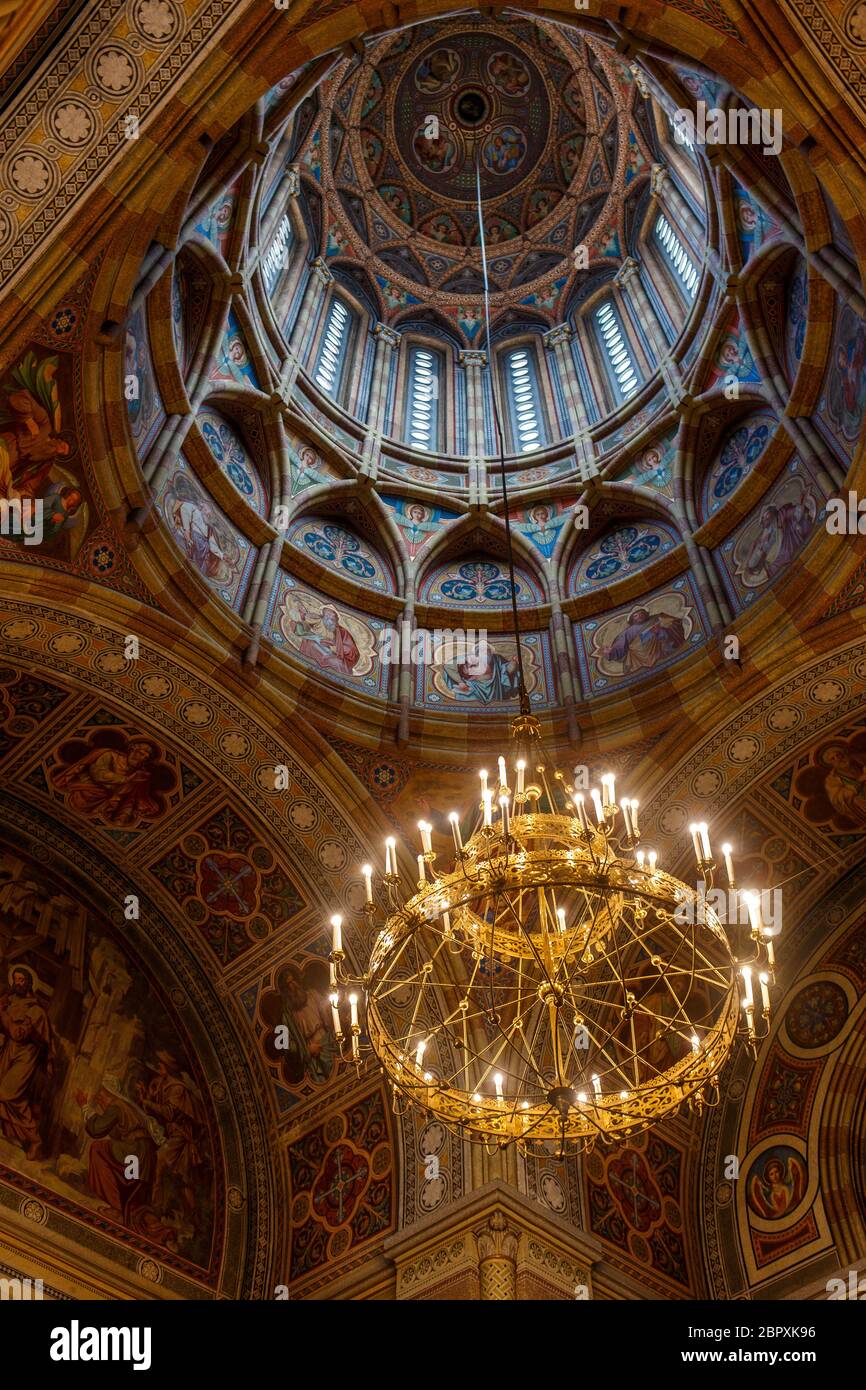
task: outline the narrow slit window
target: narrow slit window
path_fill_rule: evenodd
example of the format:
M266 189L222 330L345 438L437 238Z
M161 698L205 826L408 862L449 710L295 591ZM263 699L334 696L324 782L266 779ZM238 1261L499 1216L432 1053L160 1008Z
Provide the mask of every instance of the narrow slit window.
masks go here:
M314 378L318 386L329 396L336 397L342 377L348 344L351 319L349 311L339 298L334 297L331 302L319 352Z
M440 365L440 359L437 353L427 348L413 347L410 351L407 408L406 440L415 448L430 451L438 446Z
M541 405L536 374L536 365L533 353L529 348L518 348L508 353L505 360L505 379L514 439L517 452L526 453L540 448L544 444Z
M665 216L661 213L656 221L655 232L657 241L670 266L688 298L693 299L696 293L699 276L697 268Z
M270 294L275 287L282 271L287 267L288 252L293 240L291 222L288 215L284 215L280 222L263 259L263 269L266 288Z
M626 341L618 316L611 302L607 299L596 311L595 315L600 345L607 361L620 401L628 400L637 390L639 383L638 373L629 347Z

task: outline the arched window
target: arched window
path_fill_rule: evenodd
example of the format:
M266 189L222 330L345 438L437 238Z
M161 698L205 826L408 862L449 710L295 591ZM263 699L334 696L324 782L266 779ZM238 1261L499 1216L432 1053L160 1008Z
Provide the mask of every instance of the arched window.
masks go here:
M528 345L507 351L504 361L504 374L514 448L517 452L526 453L539 448L544 444L543 417L537 375L537 366L534 353Z
M345 304L335 295L331 301L319 351L314 377L315 382L327 395L336 398L339 390L345 368L352 316Z
M655 230L656 240L687 297L692 300L695 296L699 277L698 271L691 258L665 216L661 213L656 221Z
M283 215L262 261L264 279L266 288L269 294L274 290L281 273L288 265L288 252L294 239L289 215Z
M675 143L685 147L693 157L695 153L695 146L688 129L688 121L682 121L675 123L672 117L669 114L668 119L671 135Z
M431 450L437 447L439 440L439 405L441 370L441 357L428 347L410 346L404 439L414 448Z
M637 370L623 331L619 316L611 300L605 300L595 312L595 316L600 342L620 401L628 400L638 388L639 380Z

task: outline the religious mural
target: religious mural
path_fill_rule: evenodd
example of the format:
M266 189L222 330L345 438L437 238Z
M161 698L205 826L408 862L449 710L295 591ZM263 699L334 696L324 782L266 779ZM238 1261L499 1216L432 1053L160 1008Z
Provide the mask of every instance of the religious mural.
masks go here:
M34 519L41 510L42 526L38 548L60 559L75 560L87 532L90 518L89 492L83 480L72 418L72 408L67 357L31 348L0 376L0 500L21 503L22 517L28 509ZM22 525L22 535L9 534L0 538L0 546L23 547L28 528ZM38 547L28 544L28 551Z
M385 633L390 629L383 620L363 615L339 603L331 602L282 571L269 608L270 639L278 646L286 646L303 662L341 683L355 686L375 695L385 693L388 684L389 667L381 661Z
M761 379L746 337L745 329L736 311L720 333L712 359L701 373L702 383L701 390L707 390L725 384L726 378L733 377L742 383L757 382Z
M679 543L679 538L671 527L658 522L639 521L632 525L615 525L598 541L592 543L574 559L570 568L567 587L570 594L579 594L620 581L666 554Z
M788 282L786 297L787 314L785 328L785 358L789 378L793 380L802 357L808 314L808 277L806 263L799 258L797 265Z
M751 413L723 435L718 456L708 471L703 488L703 501L704 515L708 517L718 511L741 483L751 472L773 436L777 425L776 417L771 412L758 410Z
M617 480L659 490L669 497L673 497L673 472L676 454L676 434L663 436L653 444L639 453L628 465Z
M234 312L230 309L226 328L221 344L210 372L210 380L215 381L223 381L260 388L260 384L244 333Z
M222 599L234 608L240 604L252 566L254 554L251 544L226 516L205 491L185 460L179 459L173 472L168 474L158 496L158 504L174 540L193 567L219 594Z
M596 1149L585 1160L590 1230L604 1242L628 1253L654 1282L657 1290L671 1284L687 1289L691 1280L685 1241L682 1192L684 1155L676 1145L657 1133L651 1132L610 1150Z
M306 516L292 523L287 533L287 540L298 548L306 551L328 569L356 583L383 593L393 593L396 587L393 572L389 563L363 539L345 525L333 519L314 516Z
M213 407L206 405L198 409L197 420L202 436L220 467L246 502L262 517L266 517L268 508L266 489L240 431Z
M161 854L150 867L150 872L167 890L182 915L185 930L202 940L225 966L292 920L302 906L302 899L273 852L246 818L227 804L202 815L167 853Z
M410 499L382 494L380 499L393 511L396 524L405 542L410 559L415 559L422 547L448 522L457 519L458 513L449 510Z
M555 499L548 502L537 502L514 511L510 516L511 525L536 547L547 561L551 559L560 535L567 522L576 499L564 500Z
M162 817L177 786L177 773L163 758L162 750L153 738L126 732L118 727L102 727L61 743L56 751L55 764L49 775L50 784L74 812L89 822L134 829L154 822Z
M298 438L290 436L288 443L291 480L291 496L294 497L311 487L328 482L338 476L332 465L320 456L315 449Z
M145 453L152 442L159 424L165 417L155 377L150 350L145 308L141 306L129 319L126 326L124 342L124 394L131 433L141 454Z
M757 595L784 573L811 535L817 523L824 515L824 498L816 483L800 460L794 458L779 480L747 519L725 541L718 551L729 591L738 603L749 605Z
M207 240L227 258L237 200L236 185L217 198L203 214L195 226L195 231Z
M862 834L866 823L866 731L861 729L851 735L843 731L819 744L805 759L794 777L793 791L797 804L810 822L838 832Z
M419 601L445 607L466 609L505 606L511 604L511 583L507 563L482 556L448 563L434 568L421 582L418 595ZM524 568L515 565L515 595L518 606L535 605L544 601L540 586Z
M216 1153L210 1109L195 1075L195 1065L167 1008L134 958L95 913L62 884L47 881L42 868L11 851L0 851L0 1169L4 1180L55 1203L128 1245L209 1270L214 1236Z
M263 1053L274 1076L280 1109L284 1110L318 1093L338 1072L343 1057L336 1036L333 1011L330 1000L329 969L325 953L327 945L320 956L305 956L276 966L257 994L256 1017L262 1029L261 1042ZM344 1003L345 1018L340 1014L341 1030L348 1038L350 1018Z
M588 619L574 625L579 665L586 692L590 693L617 685L626 685L662 669L691 648L702 643L709 628L699 597L690 576L683 576L665 589L654 591L644 599L599 618Z
M416 698L419 703L452 706L498 706L516 701L519 691L517 651L514 638L499 633L487 634L486 641L469 641L464 645L430 633L430 661L417 667ZM548 637L546 633L521 634L521 647L527 692L533 705L549 704L553 697L553 680Z
M383 1094L378 1090L353 1102L344 1113L333 1115L289 1146L292 1204L292 1235L290 1277L301 1281L325 1264L387 1234L392 1227L394 1195L393 1159Z
M836 321L827 372L818 411L820 417L829 429L833 437L849 457L853 456L856 442L860 435L866 403L866 326L847 304L837 308Z

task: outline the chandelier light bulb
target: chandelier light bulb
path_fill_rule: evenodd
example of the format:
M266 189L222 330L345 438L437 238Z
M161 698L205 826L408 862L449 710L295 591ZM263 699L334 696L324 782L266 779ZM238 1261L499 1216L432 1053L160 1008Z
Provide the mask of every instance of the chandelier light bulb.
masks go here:
M629 798L623 798L621 802L621 807L626 835L629 840L633 839L633 829L631 819L631 803Z
M698 826L702 855L705 863L710 863L712 856L708 826L706 822L701 822Z
M334 1033L339 1036L342 1032L342 1028L339 1013L339 995L334 991L330 996L330 1000Z
M338 914L331 916L330 923L332 930L332 949L334 954L338 954L342 953L342 917Z
M479 1093L475 1092L471 1097L472 1103L476 1105L480 1105L482 1099Z
M416 1049L416 1064L420 1071L426 1047L426 1040L423 1039L418 1042Z
M724 859L725 869L730 889L735 887L735 877L732 856L733 851L732 846L728 843L721 845L721 849Z
M460 819L457 811L452 811L449 815L449 820L451 825L453 837L457 854L460 855L463 851L463 844L460 826Z
M418 877L420 886L426 884L426 863L424 853L417 855Z
M486 770L482 769L479 773L479 775L481 786L481 797L483 801L487 793L488 781L488 774Z
M598 790L594 788L590 792L590 796L592 800L597 824L601 826L604 820L604 814L601 797Z
M394 837L388 837L385 842L386 855L385 864L385 871L386 877L394 876L395 871L395 863L396 857L395 855L396 841Z
M588 1097L586 1092L582 1091L577 1093L577 1099L580 1104L586 1104Z
M358 1026L358 998L357 994L353 993L349 995L349 1000L351 1015L351 1023L353 1028Z
M597 1074L593 1074L591 1078L594 1092L596 1096L601 1096L601 1083Z
M613 774L609 773L603 775L601 779L603 802L604 807L607 808L615 804L615 779Z
M363 864L361 871L365 881L365 897L368 904L373 904L372 879L373 870L371 864Z
M524 788L525 760L521 759L516 761L517 781L516 794L521 798L524 794Z
M651 874L655 874L658 856L656 851L648 851L648 860L649 870Z
M493 1079L496 1095L498 1100L502 1100L503 1096L503 1077L499 1074L495 1074Z
M559 929L561 933L565 933L566 929L566 916L565 909L561 906L557 908L557 916L559 924Z
M425 855L432 853L432 842L431 838L432 826L425 821L418 821L418 828L421 836L422 850Z
M508 786L505 758L501 755L498 759L498 766L499 782L500 788L504 788Z
M502 832L504 837L508 839L509 833L509 798L507 792L499 798L501 817Z
M750 890L743 893L743 897L747 907L750 923L753 933L758 934L762 929L762 920L759 894Z
M639 806L639 802L632 798L630 802L630 811L633 833L636 838L639 834L638 814Z
M638 850L636 853L636 860L638 864L639 868L643 870L646 856L644 850Z
M696 862L700 865L701 861L701 847L699 827L697 823L693 823L688 827L691 835Z
M767 972L761 972L758 977L761 989L762 1009L765 1015L769 1015L770 1009L769 982L769 978Z
M574 799L574 805L581 828L584 834L588 834L589 830L584 801L582 794L577 794Z
M486 829L492 827L492 804L493 794L492 790L485 789L483 796L483 805L484 825Z
M741 969L741 975L743 983L743 998L742 1005L744 1009L749 1010L753 1007L752 974L752 970L749 966L745 965Z
M698 1053L700 1046L700 1041L697 1034L693 1032L691 1039L691 1044L693 1053Z

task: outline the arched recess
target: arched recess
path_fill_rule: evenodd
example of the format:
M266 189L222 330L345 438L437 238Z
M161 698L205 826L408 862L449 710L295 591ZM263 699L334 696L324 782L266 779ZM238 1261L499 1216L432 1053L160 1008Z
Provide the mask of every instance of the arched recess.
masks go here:
M504 522L497 516L489 513L479 519L469 513L444 529L431 545L416 578L416 592L419 596L429 588L436 574L448 567L480 560L493 564L498 573L490 578L497 586L498 597L486 600L483 596L483 578L476 584L466 581L480 590L477 601L454 599L450 606L458 610L465 606L484 606L486 610L501 608L510 612L511 599L507 571L507 544ZM525 598L520 599L521 604L530 607L548 602L548 580L541 567L538 556L519 532L514 530L512 536L518 573L522 569L528 581ZM421 601L445 605L445 595L434 599Z
M163 984L169 1013L176 1014L213 1098L225 1166L222 1213L226 1250L211 1290L200 1278L196 1289L170 1248L162 1258L142 1246L140 1268L130 1267L128 1239L116 1275L129 1296L152 1297L156 1283L175 1296L271 1298L275 1285L286 1282L289 1202L282 1143L289 1116L274 1088L263 1036L247 1003L280 966L292 964L302 943L318 942L325 911L360 911L364 890L358 867L380 843L387 829L374 801L331 746L312 732L285 691L260 692L222 665L210 679L200 674L215 654L206 637L174 627L169 619L90 585L87 617L70 609L58 586L36 603L12 575L0 605L4 659L0 673L0 752L6 795L4 814L50 890L60 877L81 891L102 925L110 923ZM253 909L240 914L219 892L219 871L230 876L244 867L238 887L257 896ZM48 1239L61 1239L72 1212L41 1199ZM142 780L126 785L123 771L132 749L147 744ZM36 1205L13 1223L32 1252ZM119 1239L103 1220L97 1244L116 1259ZM120 780L105 784L99 750L109 751ZM124 633L140 633L139 659L126 659ZM276 766L286 768L288 787L276 789ZM338 1079L351 1090L354 1072L348 1065Z

